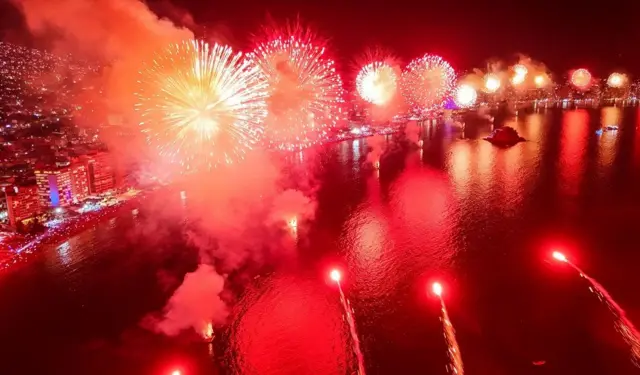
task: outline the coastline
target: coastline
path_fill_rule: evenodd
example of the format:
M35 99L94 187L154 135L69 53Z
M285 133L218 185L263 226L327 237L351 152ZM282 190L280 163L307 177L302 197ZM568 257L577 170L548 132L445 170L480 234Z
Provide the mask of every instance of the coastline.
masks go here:
M82 214L58 226L52 228L48 228L42 233L31 235L27 235L23 238L10 245L5 245L6 249L4 254L0 254L0 272L4 271L15 265L25 262L38 254L38 250L43 246L50 245L56 245L91 228L101 224L106 220L112 218L118 213L125 209L132 209L136 207L140 199L145 199L147 191L141 191L141 192L112 206L106 207L99 210Z

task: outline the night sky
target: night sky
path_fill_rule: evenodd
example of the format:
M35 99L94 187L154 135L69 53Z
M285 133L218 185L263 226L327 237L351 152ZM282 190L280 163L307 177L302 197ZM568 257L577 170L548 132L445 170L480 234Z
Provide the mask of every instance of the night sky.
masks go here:
M406 61L427 52L440 54L459 70L485 66L486 60L492 58L514 60L516 53L523 53L548 65L551 70L558 73L577 67L586 67L604 77L613 69L621 69L640 75L640 0L609 1L596 0L586 1L562 0L517 1L513 0L474 1L466 0L435 1L377 0L368 1L354 0L229 0L225 1L177 0L148 0L149 5L155 12L181 23L190 24L188 13L197 25L207 27L197 32L223 39L239 48L249 48L251 34L258 32L260 26L270 17L278 21L299 18L329 40L334 56L345 67L367 47L380 46L390 50ZM6 39L24 39L18 12L11 10L8 0L0 0L0 24Z

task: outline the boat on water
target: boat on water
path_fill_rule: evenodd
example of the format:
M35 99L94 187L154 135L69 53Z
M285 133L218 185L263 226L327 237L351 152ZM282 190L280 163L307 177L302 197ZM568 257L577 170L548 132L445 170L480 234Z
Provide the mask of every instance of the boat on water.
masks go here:
M506 126L494 130L490 135L484 138L486 140L497 146L502 147L510 147L520 142L526 141L520 136L514 128Z
M597 130L596 133L597 135L601 135L605 132L615 132L619 130L618 126L616 125L607 125Z

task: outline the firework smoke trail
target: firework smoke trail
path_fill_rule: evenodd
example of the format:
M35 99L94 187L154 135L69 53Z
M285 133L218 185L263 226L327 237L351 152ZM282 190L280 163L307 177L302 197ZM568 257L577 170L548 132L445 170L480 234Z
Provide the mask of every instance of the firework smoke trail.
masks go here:
M328 138L330 130L344 120L343 107L343 87L341 79L335 69L335 62L327 57L324 46L307 31L297 31L281 33L276 31L271 33L267 42L261 43L247 57L260 68L267 78L269 86L268 115L265 128L267 141L275 148L285 150L299 150L324 141Z
M246 153L260 138L266 113L267 80L260 69L249 61L242 59L242 53L234 53L230 47L192 40L172 45L157 55L140 73L137 109L140 113L142 120L140 124L150 144L156 148L160 155L180 164L188 170L203 168L210 169L220 164L229 164L244 157Z
M629 345L633 362L635 366L640 367L640 334L634 326L632 322L628 319L625 312L610 295L606 289L598 282L585 273L577 266L571 262L561 253L556 251L552 255L556 260L567 263L578 272L580 276L589 282L591 286L590 289L607 307L615 318L615 328L621 335L625 342Z
M439 298L441 305L441 309L442 315L441 319L443 326L444 335L448 348L448 355L450 359L452 371L456 375L464 375L464 367L460 351L455 334L455 330L449 318L447 310L443 299L442 298L442 284L435 282L432 287L434 293Z
M442 106L451 93L454 88L456 75L454 70L448 62L438 56L427 54L422 57L411 61L402 74L402 83L401 88L403 94L409 103L416 109L424 111L430 111Z
M364 358L361 350L359 337L357 333L355 321L350 303L343 292L340 282L341 278L341 273L337 270L332 270L330 274L331 279L336 282L340 295L341 301L347 322L348 323L353 344L353 350L357 360L358 366L357 375L365 375Z

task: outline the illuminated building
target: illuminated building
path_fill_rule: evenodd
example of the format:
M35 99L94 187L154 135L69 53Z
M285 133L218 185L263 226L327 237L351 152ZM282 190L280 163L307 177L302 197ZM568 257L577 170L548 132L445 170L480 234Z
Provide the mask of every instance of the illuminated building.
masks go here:
M115 188L115 175L110 154L105 152L101 152L96 154L83 156L85 163L89 184L89 192L92 194L102 194Z
M73 203L72 173L69 167L63 168L47 168L35 171L36 181L41 207L45 208L54 207L66 206Z
M74 202L81 201L89 195L89 179L86 166L80 163L73 163L69 168L71 176L71 180L72 196Z
M19 222L32 217L40 213L41 209L38 191L38 186L34 185L29 185L27 186L17 186L5 187L5 191L7 202L7 211L10 225L15 228Z

